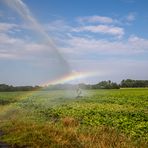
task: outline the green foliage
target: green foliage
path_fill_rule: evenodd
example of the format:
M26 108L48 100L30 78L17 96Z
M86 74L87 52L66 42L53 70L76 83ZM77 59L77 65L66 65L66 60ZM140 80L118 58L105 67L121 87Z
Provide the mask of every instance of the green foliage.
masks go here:
M122 80L121 83L121 87L125 87L125 88L129 87L133 88L134 87L148 87L148 80L136 80L128 79L126 80Z
M64 91L44 91L36 92L33 94L26 96L26 92L22 92L18 93L14 92L8 93L0 93L0 98L5 98L10 101L11 108L5 109L2 114L4 123L3 126L0 126L3 130L4 126L7 130L13 125L9 126L5 124L13 120L18 121L27 121L25 122L35 121L37 125L43 124L47 122L53 123L55 126L59 127L63 121L66 125L75 120L77 124L80 131L85 127L86 128L94 129L97 127L101 127L103 126L113 128L119 131L119 133L124 133L126 136L131 138L135 142L141 145L142 142L146 143L148 139L148 89L112 89L107 90L101 89L103 90L83 90L82 93L87 94L80 98L75 98L72 96L65 96L66 92ZM17 112L9 113L17 107ZM20 131L17 137L22 136ZM72 94L71 90L68 94ZM14 103L12 100L16 99ZM38 133L42 135L44 133ZM13 137L13 133L10 137ZM1 118L1 111L0 116Z
M73 89L77 89L78 87L82 89L119 89L120 87L123 88L129 88L148 87L148 80L136 80L129 79L125 80L122 80L120 84L115 83L110 80L106 81L102 81L96 84L86 84L82 83L74 85L75 84L59 84L51 85L43 87L39 86L12 86L11 84L11 86L4 84L0 84L0 92L5 92L22 91L33 91L41 89L45 91L54 90L65 90L69 89L69 90Z
M31 86L15 86L9 85L11 86L4 84L0 84L0 92L8 92L21 91L31 91L36 90L42 88L39 86L33 86L35 87Z
M19 93L13 92L14 93L8 92L0 92L0 105L7 105L8 104L17 102L21 97L23 94L23 92L17 92Z

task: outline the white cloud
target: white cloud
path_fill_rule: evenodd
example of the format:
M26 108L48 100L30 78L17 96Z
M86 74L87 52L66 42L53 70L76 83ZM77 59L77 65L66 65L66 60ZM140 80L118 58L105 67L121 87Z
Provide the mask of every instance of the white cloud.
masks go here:
M50 51L50 49L48 46L43 43L41 44L33 42L29 42L23 39L17 38L12 37L4 33L0 33L0 58L11 59L27 59L31 57L32 58L38 58L42 56L44 55L42 54L45 54ZM49 50L47 50L48 48Z
M1 53L0 51L0 58L3 59L16 59L18 57L14 54L10 53Z
M2 32L6 32L14 28L18 27L19 26L15 24L5 23L0 23L0 34Z
M148 39L141 38L137 36L133 35L131 35L128 40L131 45L135 47L136 50L137 48L142 51L145 52L145 51L148 52Z
M97 72L99 74L96 76L93 75L87 78L82 80L82 82L95 83L98 81L109 79L117 81L124 78L147 79L148 71L141 73L142 69L147 69L148 60L142 61L134 60L134 58L130 60L126 59L127 56L134 57L135 55L139 55L144 53L148 53L148 39L141 38L132 34L127 40L113 40L111 41L107 39L98 39L92 36L84 37L79 37L72 34L67 38L61 38L57 39L65 46L60 45L58 49L66 56L66 59L69 63L72 69L78 71L88 71L91 73ZM20 61L23 60L30 65L37 67L39 72L43 71L47 76L47 80L51 69L55 71L55 64L52 60L53 56L52 52L50 55L50 48L47 44L41 43L32 42L21 38L12 37L8 34L4 33L0 33L0 60L7 59L12 59ZM117 58L123 55L123 59ZM44 78L43 74L40 78Z
M78 32L87 31L95 33L99 33L112 35L116 36L121 37L124 35L124 29L120 27L111 26L105 25L99 25L95 26L84 26L74 29L74 31Z
M85 32L85 35L90 35L89 32L94 33L104 34L107 35L112 35L114 39L114 37L120 38L124 36L126 33L126 29L125 31L124 25L129 25L135 18L135 14L137 13L129 13L129 15L122 17L119 18L121 19L113 19L109 17L101 17L102 21L96 23L92 23L94 22L99 18L100 18L99 16L81 17L78 18L79 22L83 22L84 23L69 24L66 21L62 20L57 20L50 22L49 23L45 25L47 31L55 37L58 35L59 36L65 36L69 34L70 33L77 32L81 36L82 33ZM83 21L86 20L88 21ZM108 36L110 37L112 36Z
M128 40L118 40L114 41L104 40L92 38L80 37L76 37L74 36L69 39L66 39L62 41L68 46L62 47L64 48L59 47L62 51L68 54L70 58L83 58L81 59L93 58L95 54L95 56L108 55L111 57L115 55L122 56L133 56L140 53L148 53L148 39L139 38L135 36L131 36Z
M88 78L84 81L81 82L94 83L104 80L108 80L111 79L111 80L120 82L123 79L131 78L132 79L148 79L148 72L147 70L148 60L142 61L133 60L123 59L113 59L99 60L101 61L95 60L91 60L85 59L87 60L83 60L79 59L81 60L74 60L72 63L79 69L77 70L89 71L90 73L97 72L104 75L93 76L92 74L92 77ZM145 68L145 72L141 72L144 70Z
M131 42L138 42L141 41L139 42L143 41L147 41L147 40L139 37L135 35L132 35L127 39Z
M136 18L136 13L130 13L126 16L126 20L129 22L131 22L135 20Z
M135 54L140 53L148 52L148 40L133 35L131 36L126 40L113 40L111 41L106 38L104 40L97 38L88 35L87 37L82 35L78 37L78 36L73 35L72 29L77 32L87 31L97 33L107 34L115 36L120 37L124 35L124 30L123 28L105 25L91 26L84 26L75 28L64 26L65 24L64 23L60 21L55 23L58 25L62 23L63 25L64 31L67 29L66 34L70 33L70 34L67 38L66 36L62 38L57 36L56 41L59 43L58 47L61 51L67 57L75 59L79 58L83 58L85 54L94 55L100 54L111 55L109 56L116 55L122 55L122 54L126 55L130 54L131 55ZM0 35L0 57L14 59L18 58L19 59L36 58L41 57L43 60L43 58L47 58L48 54L52 59L52 54L50 54L52 51L51 47L47 44L42 42L40 43L36 43L30 40L26 40L22 38L13 37L6 33L9 30L14 30L13 26L18 28L18 26L14 24L10 24L0 23L1 28L2 32Z
M112 23L115 21L113 19L109 17L103 16L93 15L95 16L88 16L82 17L78 17L77 20L82 23L82 22L86 23L84 22L95 23L105 23L110 24L108 23Z

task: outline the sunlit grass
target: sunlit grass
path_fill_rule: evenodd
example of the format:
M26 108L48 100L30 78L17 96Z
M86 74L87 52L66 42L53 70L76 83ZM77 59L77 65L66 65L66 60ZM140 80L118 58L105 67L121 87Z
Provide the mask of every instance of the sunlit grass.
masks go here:
M87 90L83 91L84 94L88 94L80 98L75 98L71 92L59 91L48 91L28 92L20 92L0 93L0 99L8 100L6 104L1 104L0 117L1 121L0 124L0 128L5 134L1 139L6 142L14 146L18 145L19 146L44 147L58 147L62 146L69 147L97 147L98 145L101 147L146 147L148 139L148 93L147 89L123 89L119 90Z
M97 146L104 147L133 147L134 143L128 138L123 134L112 128L102 126L95 128L91 127L80 127L77 123L74 118L67 118L61 119L61 124L57 124L48 122L38 124L34 122L30 122L18 121L13 120L6 125L10 127L11 128L7 128L6 127L5 132L10 134L4 136L3 138L5 142L9 143L13 146L20 146L41 147L63 147L61 146L68 147L99 147Z

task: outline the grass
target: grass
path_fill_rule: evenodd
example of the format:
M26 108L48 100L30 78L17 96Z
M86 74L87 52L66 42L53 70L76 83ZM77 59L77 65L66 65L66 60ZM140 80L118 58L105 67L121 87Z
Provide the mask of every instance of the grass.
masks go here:
M1 141L5 141L13 147L19 146L38 147L99 147L103 148L108 147L142 147L140 148L147 147L148 141L148 89L121 89L119 90L87 90L83 91L84 96L80 98L75 98L74 92L54 91L39 91L34 93L32 92L11 92L7 93L3 92L0 93L0 102L8 102L0 104L0 130L4 132L4 136L0 137Z

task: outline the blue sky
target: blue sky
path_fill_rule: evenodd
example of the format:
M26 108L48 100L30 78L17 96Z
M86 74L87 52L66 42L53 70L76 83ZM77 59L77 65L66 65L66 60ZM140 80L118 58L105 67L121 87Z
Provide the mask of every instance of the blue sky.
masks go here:
M110 79L117 82L123 79L129 78L136 79L148 79L148 31L147 27L148 21L148 0L46 0L42 1L30 0L13 0L0 0L0 70L0 83L4 83L16 85L30 85L41 84L55 78L68 71L70 66L70 71L75 72L91 73L93 74L88 77L85 77L74 82L96 83L102 80L106 80Z

